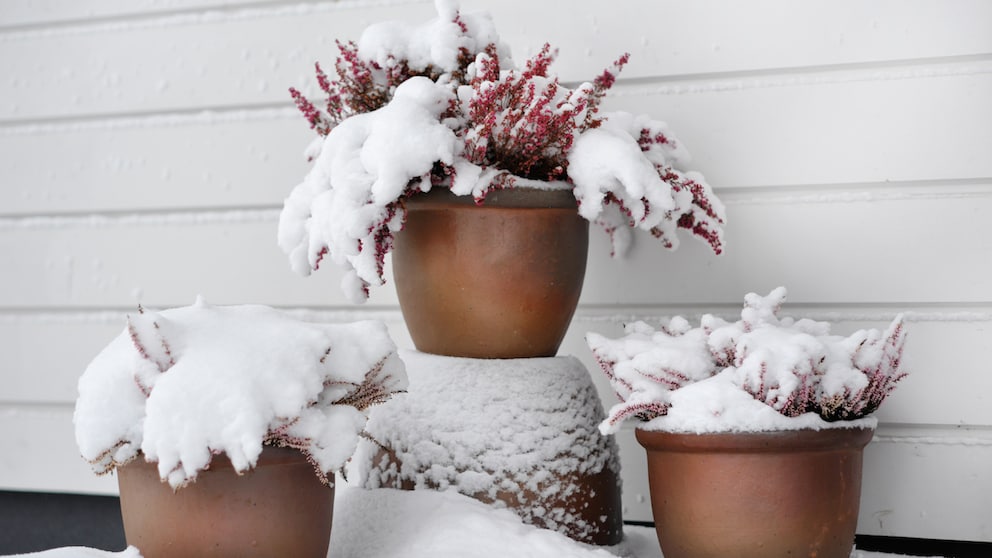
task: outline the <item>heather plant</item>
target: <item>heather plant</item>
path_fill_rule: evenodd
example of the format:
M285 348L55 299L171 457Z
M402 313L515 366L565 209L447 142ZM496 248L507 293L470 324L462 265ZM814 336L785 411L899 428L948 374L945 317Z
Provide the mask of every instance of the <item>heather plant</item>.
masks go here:
M80 451L97 473L106 473L142 455L149 462L157 462L160 476L175 488L185 486L210 464L213 455L224 453L239 473L254 467L264 445L297 448L313 463L317 477L328 483L350 458L364 432L368 408L407 388L405 369L383 324L369 321L346 324L315 324L301 321L266 306L210 306L200 300L193 306L154 312L142 309L127 318L125 330L90 363L80 380L74 420Z
M787 292L780 287L764 297L751 293L746 296L740 320L731 323L710 314L704 315L695 329L682 316L667 320L657 329L641 321L626 326L626 336L613 340L591 332L586 339L598 363L610 380L621 402L613 407L600 429L613 433L626 418L648 421L674 413L676 407L698 405L698 409L680 409L682 416L711 417L716 424L727 418L722 427L735 428L735 419L743 413L772 410L779 416L793 418L815 416L827 422L859 420L875 412L905 374L900 369L906 332L900 315L882 332L875 329L861 330L845 337L830 334L829 323L777 316Z
M612 238L615 255L625 252L633 227L648 231L670 250L678 247L677 229L687 230L704 241L719 255L723 248L724 208L700 174L681 170L688 159L687 152L663 122L624 112L602 112L599 107L630 57L625 53L591 81L569 89L549 70L557 53L548 43L518 69L487 15L461 13L451 2L437 0L438 18L418 27L394 22L371 25L357 42L339 42L334 80L316 64L316 81L325 99L320 107L294 88L289 92L318 137L307 153L315 166L287 200L280 219L279 242L297 272L306 275L318 268L327 256L347 271L342 287L355 302L367 299L370 285L383 284L384 256L391 250L393 236L404 227L404 199L436 187L449 188L455 195L470 195L481 205L491 191L519 187L572 190L581 216L602 226Z

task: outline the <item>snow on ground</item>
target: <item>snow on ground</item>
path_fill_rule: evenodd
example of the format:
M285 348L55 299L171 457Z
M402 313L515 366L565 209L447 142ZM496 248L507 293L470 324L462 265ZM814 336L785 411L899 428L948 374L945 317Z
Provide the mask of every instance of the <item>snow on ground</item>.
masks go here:
M365 490L338 482L329 558L503 558L510 556L517 558L662 558L654 528L625 525L625 540L617 547L595 547L576 542L558 533L524 524L510 511L491 507L454 491L438 492L425 490L405 491L390 489ZM900 555L853 550L851 558L896 558Z
M576 542L556 532L525 525L507 509L496 509L453 491L403 491L391 489L364 490L338 481L329 558L504 558L508 556L520 558L662 558L653 528L626 526L624 543L612 548L593 547ZM117 553L77 547L71 547L18 556L32 558L140 558L140 554L133 548ZM896 558L900 555L855 550L850 558Z
M348 470L349 479L369 488L412 485L420 488L451 488L484 501L503 500L529 523L543 525L588 541L618 531L620 519L616 510L605 510L583 481L605 490L609 486L592 480L605 471L611 479L619 476L618 450L612 437L602 436L596 427L604 417L597 391L585 366L574 357L507 359L478 359L450 357L411 351L399 351L409 378L409 391L372 410L367 427L368 439L361 441ZM388 448L394 459L381 460L380 447Z

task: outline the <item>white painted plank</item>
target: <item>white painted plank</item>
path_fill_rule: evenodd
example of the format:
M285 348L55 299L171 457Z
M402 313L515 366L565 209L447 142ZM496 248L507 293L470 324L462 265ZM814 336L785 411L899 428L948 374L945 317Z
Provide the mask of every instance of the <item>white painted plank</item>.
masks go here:
M945 181L977 181L986 190L992 182L992 158L987 156L992 137L992 89L992 63L948 65L929 70L953 70L952 75L936 75L928 71L899 78L901 70L884 79L876 73L842 72L829 76L835 81L777 81L771 78L742 82L711 80L672 87L622 86L608 102L609 108L648 113L667 121L695 157L692 165L722 192L744 187L814 187L849 188L845 195L873 195L858 191L884 188L880 195L903 192L885 184L908 180L908 191L917 191L922 181L934 195L946 191ZM257 110L0 128L0 178L0 214L45 214L163 209L278 206L308 169L301 152L314 136L293 108L281 110Z
M11 215L19 213L108 212L194 208L278 206L309 169L302 151L315 135L295 110L285 111L224 114L205 113L185 118L156 118L127 121L108 121L98 126L55 126L0 134L0 150L10 155L0 161L0 213Z
M11 229L0 232L0 253L10 254L17 265L0 268L0 283L22 290L18 295L11 293L4 301L8 307L41 307L49 306L130 308L140 302L149 306L170 306L191 304L199 293L208 301L216 304L259 303L294 305L320 304L348 304L338 288L341 274L330 268L306 279L291 272L285 256L275 244L276 214L272 212L259 217L237 213L238 222L198 224L180 221L188 216L162 216L163 221L152 224L69 227L57 230ZM376 289L371 303L396 303L393 289Z
M199 0L87 0L83 2L76 0L4 0L3 8L0 12L0 29L28 25L63 24L71 22L79 22L93 19L116 18L128 16L144 16L167 13L182 10L205 10L262 3L272 0L213 0L206 2Z
M703 243L687 238L676 252L666 251L646 233L637 235L634 248L625 259L611 260L607 236L593 229L582 304L588 305L652 305L682 303L738 304L744 291L768 291L779 285L789 285L794 303L987 303L991 297L987 276L992 255L992 223L983 216L992 213L992 195L831 203L741 203L728 206L727 251L716 257ZM276 211L209 214L172 214L100 219L78 218L0 221L0 252L14 265L0 266L0 308L65 307L129 307L139 299L150 305L189 304L198 293L217 303L264 303L284 306L349 305L338 290L340 272L328 266L307 279L294 275L275 243ZM371 305L394 305L396 300L392 287L373 289Z
M116 478L111 475L97 476L80 455L75 440L72 422L72 407L63 405L49 406L22 406L0 405L0 440L5 448L0 454L0 489L12 490L98 494L117 494Z
M366 24L390 18L420 22L434 16L431 2L396 4L389 2L372 4L332 3L219 14L209 12L97 26L0 34L0 120L173 110L286 102L286 86L312 87L312 61L323 60L329 66L334 58L333 39L354 39ZM506 41L513 46L520 61L548 40L561 48L558 71L565 81L589 80L622 52L631 51L633 58L623 77L638 78L706 73L762 71L772 69L982 55L992 51L992 6L977 0L950 3L932 0L864 4L853 0L796 4L785 0L765 0L745 5L731 2L628 2L622 9L587 0L563 10L559 3L515 0L497 3L465 2L466 12L479 5L491 11Z
M788 285L792 302L926 303L989 301L990 293L986 277L992 249L986 240L990 235L983 216L992 202L987 196L971 197L823 203L808 201L792 203L730 203L728 207L727 246L724 255L714 256L703 243L687 237L676 252L664 252L650 236L636 235L636 245L625 259L610 261L604 235L592 234L583 300L588 305L693 303L698 302L738 304L744 291L767 292L779 285Z
M992 426L992 379L982 363L983 352L990 342L989 328L992 316L973 320L949 321L946 314L936 312L910 315L904 366L910 373L878 413L884 422L912 425L930 424ZM76 399L76 382L91 359L122 331L125 312L0 313L0 354L7 355L0 376L0 403L27 403L70 404ZM580 309L567 335L560 352L578 357L591 373L606 409L618 402L584 342L584 336L591 331L614 337L621 336L622 317L597 315ZM378 319L384 321L400 348L413 348L397 309L369 310L343 309L307 313L293 310L300 317L323 321L342 322L360 319ZM831 321L834 333L845 334L867 327L885 328L886 322L850 319L866 310L833 306ZM684 314L684 309L661 308L652 313L642 312L628 317L654 321L662 315ZM785 310L791 315L817 317L817 311L790 305ZM725 318L734 319L733 312L718 311ZM892 311L885 309L876 313L886 314Z
M987 155L992 137L992 81L992 62L923 66L886 71L848 71L809 76L777 76L748 79L717 80L620 89L617 96L607 98L606 107L649 114L666 121L693 156L692 166L702 171L712 185L722 187L891 182L942 179L970 179L992 176L992 163Z
M113 313L118 319L111 321L108 316L94 316L84 321L64 317L52 319L41 319L28 315L0 317L0 354L6 355L6 361L0 372L0 404L37 404L50 403L73 404L77 396L77 381L88 363L124 328L123 313Z
M989 499L992 494L992 434L987 429L977 430L961 429L957 431L914 429L909 430L880 428L875 440L866 448L858 532L873 535L992 542L992 506Z

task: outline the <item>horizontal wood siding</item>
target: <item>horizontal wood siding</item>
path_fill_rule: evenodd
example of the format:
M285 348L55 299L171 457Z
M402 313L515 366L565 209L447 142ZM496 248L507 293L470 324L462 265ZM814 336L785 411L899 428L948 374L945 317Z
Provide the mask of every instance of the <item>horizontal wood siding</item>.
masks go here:
M867 452L859 534L992 541L992 376L984 359L992 336L992 62L992 3L981 0L810 1L628 0L620 3L465 0L463 10L489 10L519 63L548 41L561 50L556 69L569 84L591 78L624 51L633 55L606 108L648 113L669 123L728 207L727 251L717 258L701 243L686 237L678 251L668 252L641 234L627 258L611 260L608 239L594 228L582 303L560 352L578 356L591 371L607 407L616 401L582 341L588 330L618 336L625 321L677 314L735 316L744 293L788 286L787 314L829 321L839 334L883 325L901 311L908 317L907 378L878 415L882 423ZM366 24L384 19L427 20L434 11L429 0L319 2L144 0L12 0L0 8L0 291L0 489L114 494L114 478L93 476L76 451L71 422L78 376L139 303L155 308L190 304L198 294L217 304L262 303L286 309L307 320L385 320L400 346L411 346L390 281L365 306L350 305L338 290L340 273L328 267L306 279L292 273L274 238L281 202L308 171L302 152L312 136L285 91L291 85L313 94L312 62L333 63L335 38L354 39ZM621 432L625 518L650 521L644 457L629 428Z

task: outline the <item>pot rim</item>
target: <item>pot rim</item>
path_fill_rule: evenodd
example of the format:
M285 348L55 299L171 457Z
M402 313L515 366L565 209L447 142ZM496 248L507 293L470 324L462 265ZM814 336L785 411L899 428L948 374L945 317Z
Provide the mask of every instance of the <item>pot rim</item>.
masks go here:
M691 433L636 429L635 436L638 442L648 451L663 451L687 453L778 453L835 450L841 448L862 449L871 441L876 428L869 426L852 426L817 429L806 428L791 430L781 430L737 432Z
M246 474L258 468L285 465L297 465L303 463L313 466L307 453L294 447L268 444L263 444L262 449L254 465L238 474ZM232 462L225 452L212 454L210 460L205 467L199 470L197 474L217 472L236 472ZM145 458L145 453L139 450L133 458L121 466L126 466L134 463L157 467L158 461L150 461Z
M402 200L403 206L408 210L434 209L456 207L509 208L529 208L566 209L577 212L578 203L571 189L555 189L535 188L518 186L489 192L481 205L477 203L472 195L456 195L446 186L434 186L430 191L417 193Z

